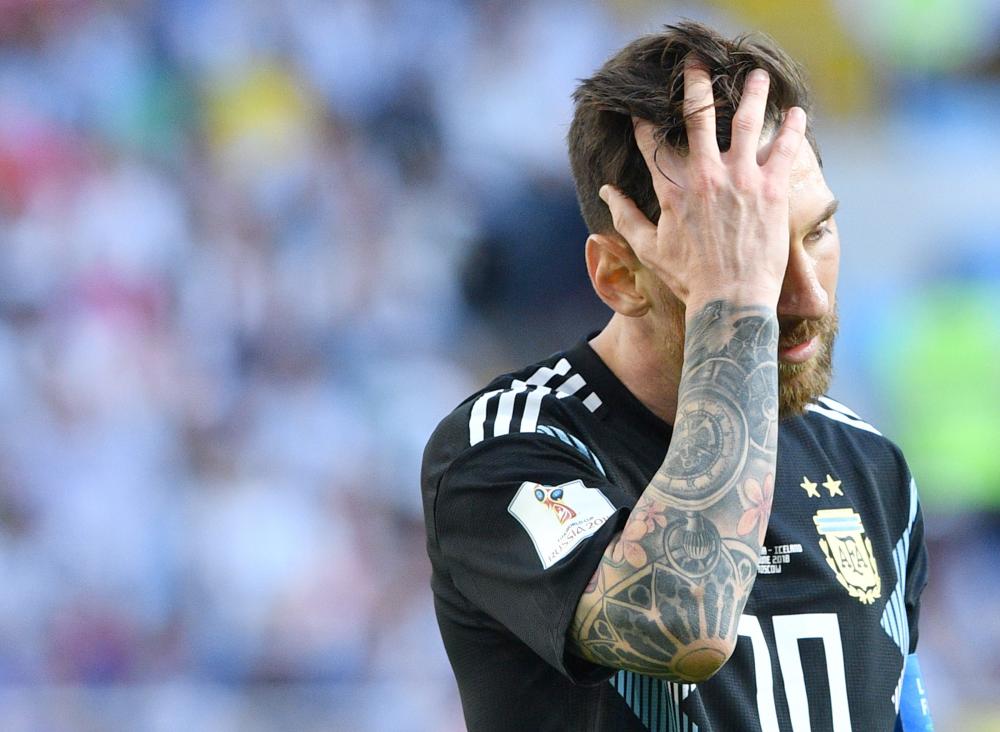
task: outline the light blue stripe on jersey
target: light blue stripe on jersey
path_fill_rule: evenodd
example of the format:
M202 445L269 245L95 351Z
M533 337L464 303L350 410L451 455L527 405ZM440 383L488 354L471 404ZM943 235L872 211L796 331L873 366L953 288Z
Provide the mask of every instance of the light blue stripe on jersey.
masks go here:
M897 579L895 587L885 607L881 620L882 627L899 648L904 659L909 655L909 630L905 606L906 569L909 550L910 538L916 515L918 502L915 482L911 478L910 485L910 506L907 526L892 552L892 557Z
M563 442L573 447L584 456L590 460L599 471L606 477L606 473L600 461L594 453L576 437L555 426L541 425L536 427L536 432L558 438Z
M689 696L696 687L692 684L678 684L624 670L620 670L608 680L626 702L633 712L651 732L699 732L699 728L681 710L681 702Z
M815 521L817 527L824 533L856 533L863 530L863 526L858 515L849 517L827 518L816 518Z

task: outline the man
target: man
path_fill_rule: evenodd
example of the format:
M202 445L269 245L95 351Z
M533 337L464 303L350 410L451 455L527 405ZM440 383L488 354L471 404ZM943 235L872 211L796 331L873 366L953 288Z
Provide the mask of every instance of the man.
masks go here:
M799 70L785 54L765 41L725 39L706 27L687 22L633 42L579 87L568 143L582 211L590 231L585 254L593 287L614 313L605 329L567 351L492 382L443 420L426 449L422 482L436 610L470 730L892 730L906 708L923 705L915 657L917 612L926 573L922 518L913 484L899 450L851 410L823 395L830 377L839 253L834 197L826 185L807 121L808 95Z

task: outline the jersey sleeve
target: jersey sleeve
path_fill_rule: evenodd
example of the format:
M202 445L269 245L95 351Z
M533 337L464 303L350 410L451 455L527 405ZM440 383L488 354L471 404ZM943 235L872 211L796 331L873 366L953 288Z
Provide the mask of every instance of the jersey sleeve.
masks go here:
M620 531L629 513L622 493L609 481L594 454L553 436L537 433L508 435L481 442L458 457L441 477L434 507L437 543L456 587L470 601L509 630L549 664L577 683L592 683L608 677L613 671L592 665L567 653L567 632L580 597L614 534Z

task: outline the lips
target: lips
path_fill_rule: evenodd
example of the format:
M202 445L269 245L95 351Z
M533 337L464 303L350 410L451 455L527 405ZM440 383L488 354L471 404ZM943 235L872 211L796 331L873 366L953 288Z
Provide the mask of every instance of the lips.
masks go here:
M813 357L818 350L819 344L819 336L813 336L809 338L795 342L783 344L779 342L778 355L778 360L787 363L804 363Z
M778 351L784 351L798 347L811 340L812 336L807 336L802 338L790 339L779 339L778 346Z

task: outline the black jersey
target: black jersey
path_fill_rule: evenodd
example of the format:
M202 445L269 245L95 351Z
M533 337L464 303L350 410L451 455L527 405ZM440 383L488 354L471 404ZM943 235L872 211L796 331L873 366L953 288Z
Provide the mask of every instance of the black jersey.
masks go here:
M492 383L443 419L425 451L422 486L436 612L444 643L454 669L469 730L636 730L773 732L893 730L905 657L916 648L919 597L927 576L922 519L913 484L899 450L875 429L841 404L821 396L803 415L780 422L773 507L755 583L741 619L735 654L712 679L697 685L674 683L586 663L568 651L567 633L579 599L611 539L664 459L672 429L640 403L585 343Z

